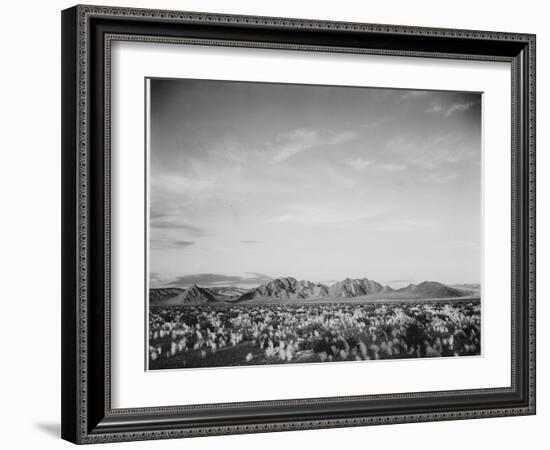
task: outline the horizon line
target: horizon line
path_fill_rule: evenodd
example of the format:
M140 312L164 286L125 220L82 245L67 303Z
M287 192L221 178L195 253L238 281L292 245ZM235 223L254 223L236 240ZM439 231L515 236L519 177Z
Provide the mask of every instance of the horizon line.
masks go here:
M238 281L234 281L204 282L206 283L196 282L182 283L172 282L164 283L153 286L149 285L149 289L183 288L194 285L200 287L242 287L242 285L255 286L260 286L276 280L287 279L293 279L299 282L310 282L319 285L324 285L328 287L340 282L347 280L357 281L366 280L377 283L383 286L391 287L390 284L416 285L428 282L434 282L449 286L472 285L477 285L481 286L481 281L474 282L472 281L448 282L437 281L436 279L424 279L418 282L416 279L386 280L381 282L371 278L365 277L360 278L346 277L338 280L322 281L315 281L303 278L302 279L291 276L265 277L269 278L261 282L252 279L248 281L244 278ZM196 274L199 275L214 275L212 274Z

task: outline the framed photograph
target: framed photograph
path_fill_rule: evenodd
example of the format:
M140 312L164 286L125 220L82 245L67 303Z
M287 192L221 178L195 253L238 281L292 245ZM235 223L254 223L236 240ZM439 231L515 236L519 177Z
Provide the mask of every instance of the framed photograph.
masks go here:
M62 246L62 437L76 444L535 414L535 35L89 6L76 6L62 12Z

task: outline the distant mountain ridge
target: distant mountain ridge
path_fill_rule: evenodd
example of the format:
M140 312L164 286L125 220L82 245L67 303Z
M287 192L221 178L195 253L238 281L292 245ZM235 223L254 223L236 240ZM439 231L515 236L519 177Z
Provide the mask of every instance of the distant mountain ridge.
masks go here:
M303 280L298 280L292 277L280 277L254 288L248 290L234 287L201 287L194 285L186 289L180 288L162 288L149 290L150 305L195 305L215 302L226 303L233 303L263 301L278 302L325 301L333 299L352 299L366 297L381 299L421 299L454 298L463 297L471 294L471 292L437 282L431 281L425 281L417 285L411 284L403 288L396 290L368 278L356 279L347 278L330 285Z
M207 288L202 288L196 285L193 285L186 289L181 289L177 288L171 289L150 289L150 304L173 305L194 305L215 302L219 301L213 293ZM154 291L162 291L161 293Z
M155 289L149 289L149 299L150 303L157 303L162 301L166 299L172 298L179 295L185 291L185 289L179 288L159 288Z
M420 295L420 296L430 298L438 298L455 297L464 296L465 292L455 288L436 282L425 281L417 285L411 284L407 286L396 291L396 292L400 293Z
M250 300L256 298L263 298L265 297L289 300L303 299L315 297L324 297L328 295L328 287L322 284L304 280L299 281L292 277L283 277L272 280L267 283L249 291L242 296L240 300Z
M217 297L223 297L227 299L231 299L240 298L244 293L248 292L248 289L241 288L230 286L224 286L220 287L208 287L207 289L211 292Z
M383 286L377 282L366 278L360 279L354 279L346 278L345 280L337 282L329 287L329 295L336 298L350 298L367 295L376 294L383 292L389 292L394 291L388 286Z

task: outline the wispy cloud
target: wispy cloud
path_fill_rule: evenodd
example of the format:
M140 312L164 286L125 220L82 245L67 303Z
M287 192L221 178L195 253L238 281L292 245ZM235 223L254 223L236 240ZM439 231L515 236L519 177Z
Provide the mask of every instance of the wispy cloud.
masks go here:
M437 103L430 106L430 107L424 110L425 113L430 114L435 114L444 112L444 108L439 104Z
M291 209L291 212L272 217L266 220L266 223L285 224L314 225L328 225L328 226L356 224L378 215L378 212L364 213L351 212L327 208L315 208L304 205L298 205Z
M184 240L176 240L165 238L150 238L150 244L152 249L167 249L184 248L189 247L195 245L196 241Z
M187 247L195 244L195 241L177 240L178 241L174 241L174 245L178 247Z
M248 244L257 244L262 242L263 241L253 240L242 240L241 243Z
M412 98L419 97L423 97L427 95L429 91L415 90L411 90L403 93L400 97L402 100L406 100Z
M447 173L431 173L429 176L430 180L437 184L443 184L451 182L457 180L458 176L455 172L451 172Z
M166 172L158 175L151 179L151 191L176 192L190 194L203 192L215 186L214 179L203 173L198 173L198 168L192 167L188 167L188 174ZM188 158L187 164L198 164L192 158Z
M167 278L156 272L151 272L149 275L149 283L150 287L154 287L153 288L162 286L168 284L171 280Z
M404 218L390 218L390 219L377 223L379 224L374 223L369 229L380 231L386 231L403 232L416 230L423 229L430 229L438 227L439 225L438 221Z
M272 163L281 163L301 152L320 146L340 144L352 140L356 138L357 133L352 131L340 131L303 129L299 128L288 133L280 134L270 146L273 152Z
M384 172L399 172L405 170L407 166L403 164L402 164L381 163L376 165L376 168Z
M346 165L352 168L357 171L361 171L367 169L374 171L385 172L397 172L405 170L408 167L404 164L393 163L375 162L374 160L366 159L358 157L359 158L349 159L344 162Z
M410 163L421 168L428 169L433 169L438 167L447 165L447 166L465 162L474 162L480 159L479 153L474 150L464 147L453 148L451 147L442 146L439 148L423 148L410 158Z
M176 218L169 218L167 219L159 220L157 219L151 220L150 225L151 229L183 230L195 236L203 236L209 233L209 229L206 227L196 225L180 221Z
M463 136L450 134L440 134L442 135L432 136L427 138L421 137L414 137L410 138L400 137L390 139L386 144L387 151L400 158L400 164L404 164L410 167L432 170L441 166L447 166L465 162L472 163L479 162L480 158L480 154L479 149L465 141Z
M297 225L317 227L323 227L338 228L350 230L379 231L395 231L397 232L415 230L435 228L439 226L439 222L428 218L418 219L407 216L403 216L396 210L377 210L366 213L362 212L358 213L355 209L346 209L312 208L305 205L296 205L293 209L287 213L272 217L265 222L267 223Z
M475 102L466 102L464 103L456 103L452 105L446 110L445 114L447 117L452 115L457 112L461 112L469 110L472 107L477 103Z
M449 117L458 112L463 112L468 110L479 102L473 101L468 102L460 102L454 103L449 106L445 107L439 103L435 103L423 111L428 114L442 114L446 117Z
M166 283L167 286L180 287L186 287L195 284L206 287L211 286L256 286L270 281L273 277L259 273L245 273L245 276L229 275L210 273L200 273L176 277L176 278Z
M161 218L166 217L166 214L162 212L156 211L156 210L152 208L150 212L150 219L157 219Z
M344 162L350 167L356 170L362 170L372 165L373 161L372 160L358 157L359 158L349 159Z

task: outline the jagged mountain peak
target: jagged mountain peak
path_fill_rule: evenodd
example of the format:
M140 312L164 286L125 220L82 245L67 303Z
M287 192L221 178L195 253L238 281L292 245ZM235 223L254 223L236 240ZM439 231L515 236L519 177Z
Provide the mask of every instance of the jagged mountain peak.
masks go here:
M150 289L149 294L151 303L162 305L191 305L208 303L217 301L217 300L213 293L206 288L202 288L195 284L193 284L185 289L177 288L172 288L159 290L155 289Z
M253 289L242 296L240 300L248 300L256 298L262 298L266 297L273 298L277 298L283 300L292 300L319 297L325 297L328 293L328 289L325 285L318 283L314 283L307 280L298 280L293 277L279 277Z
M335 283L329 287L329 294L334 297L341 298L339 297L347 298L381 293L384 288L381 284L368 278L356 279L347 278L342 281Z
M161 303L166 300L174 297L182 293L185 289L174 287L164 287L160 288L153 288L149 289L149 301L153 304L157 303Z

